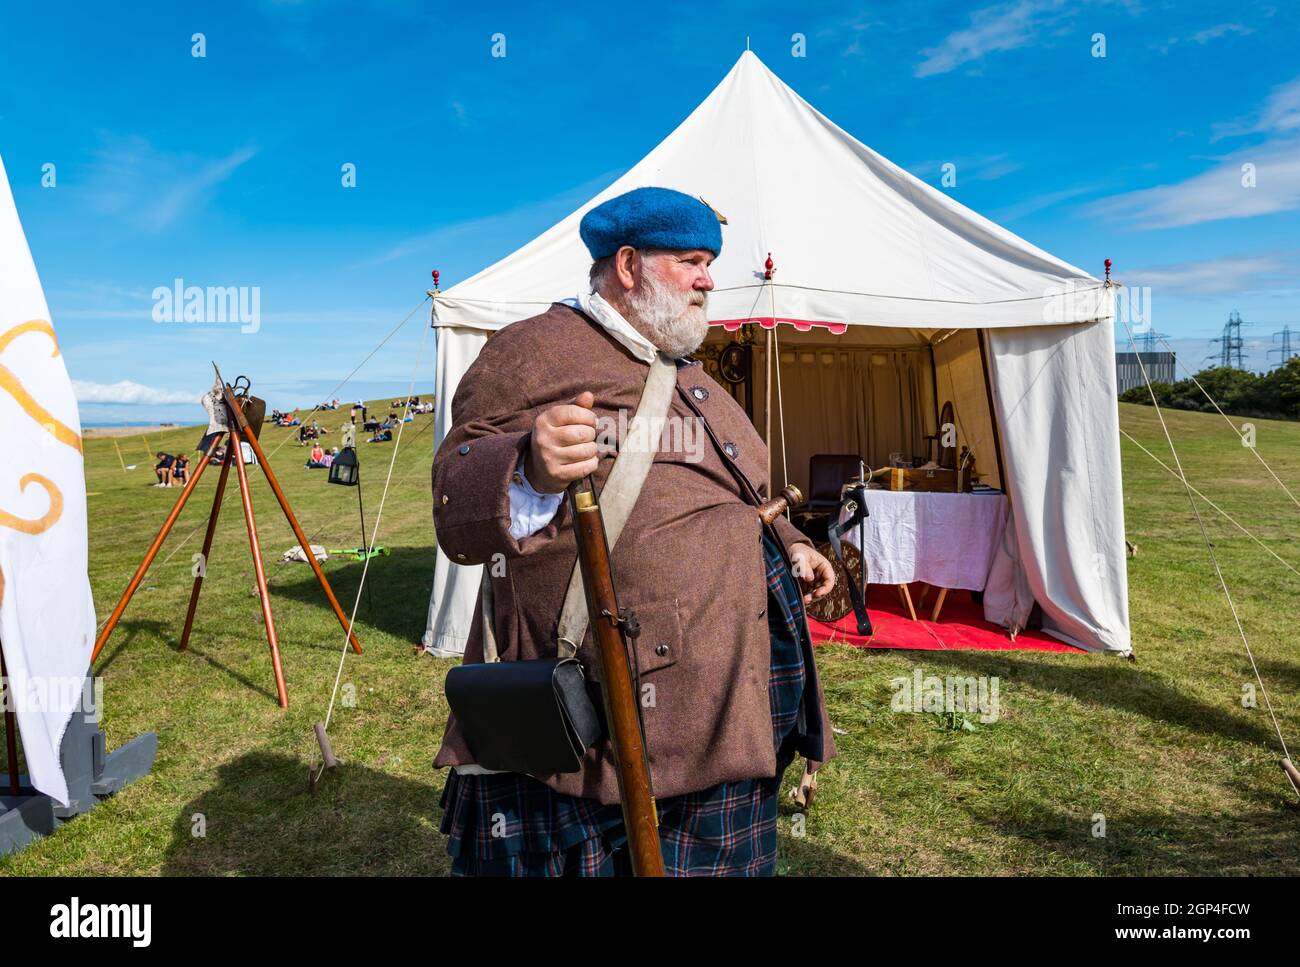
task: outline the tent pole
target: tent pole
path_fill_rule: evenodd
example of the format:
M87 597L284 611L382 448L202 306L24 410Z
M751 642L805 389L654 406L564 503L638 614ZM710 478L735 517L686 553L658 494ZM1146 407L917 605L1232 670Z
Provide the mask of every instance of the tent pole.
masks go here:
M15 797L21 794L18 769L17 728L13 695L10 687L2 648L0 648L0 676L3 680L4 722L6 737L6 747L9 795Z
M982 329L977 331L980 354L991 426L994 440L995 452L1001 488L1005 495L1010 496L1008 481L1004 467L1002 446L997 415L994 405L985 339L987 331Z
M934 431L937 435L941 432L939 425L940 410L937 387L937 368L933 342L928 343L931 378L933 409ZM929 457L928 446L926 457Z
M767 492L771 494L772 478L772 420L771 416L772 408L772 353L774 325L772 329L767 330L767 341L765 353L765 363L766 367L765 386L766 399L765 406L765 441L767 448L768 459L767 474Z
M776 382L779 434L782 447L782 453L783 487L789 483L787 451L784 430L783 397L781 386L779 348L779 339L777 335L777 321L774 288L769 282L769 291L771 298L771 307L773 323L772 334L772 341ZM771 474L769 469L768 494L772 494Z

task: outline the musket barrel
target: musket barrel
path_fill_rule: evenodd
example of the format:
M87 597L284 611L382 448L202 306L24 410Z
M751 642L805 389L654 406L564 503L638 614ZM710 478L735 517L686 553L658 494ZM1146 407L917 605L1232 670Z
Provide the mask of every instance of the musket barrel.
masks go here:
M600 669L600 682L610 737L633 870L636 876L665 876L647 752L642 732L622 620L617 601L603 518L593 490L574 484L569 488L573 503L578 552L588 604L591 628Z

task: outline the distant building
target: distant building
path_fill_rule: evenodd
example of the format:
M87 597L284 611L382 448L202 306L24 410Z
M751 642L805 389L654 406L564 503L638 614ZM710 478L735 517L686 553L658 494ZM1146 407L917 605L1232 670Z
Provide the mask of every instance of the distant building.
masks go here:
M1116 369L1118 393L1123 393L1129 389L1145 385L1143 371L1145 367L1147 377L1153 382L1172 383L1176 381L1176 354L1171 352L1116 352Z

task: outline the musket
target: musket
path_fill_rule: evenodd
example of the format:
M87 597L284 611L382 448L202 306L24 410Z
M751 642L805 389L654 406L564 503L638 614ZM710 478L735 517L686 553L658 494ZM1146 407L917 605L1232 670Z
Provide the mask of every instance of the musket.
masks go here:
M665 876L658 832L658 818L652 789L648 753L641 721L629 655L633 653L640 628L634 612L618 605L603 517L590 477L569 486L570 497L575 513L575 532L588 606L589 619L599 663L601 690L609 729L621 803L634 874L638 876ZM763 522L770 525L777 516L802 504L804 497L792 484L757 508Z
M578 553L588 605L590 624L600 670L600 682L633 871L635 876L662 877L665 873L658 832L658 818L652 789L649 762L634 686L629 654L635 647L640 628L633 611L618 606L604 521L590 478L570 485L569 490L574 512Z
M758 509L760 518L764 524L769 525L773 524L777 518L803 504L804 498L800 490L794 484L789 484L782 489L779 495L768 500L759 505Z

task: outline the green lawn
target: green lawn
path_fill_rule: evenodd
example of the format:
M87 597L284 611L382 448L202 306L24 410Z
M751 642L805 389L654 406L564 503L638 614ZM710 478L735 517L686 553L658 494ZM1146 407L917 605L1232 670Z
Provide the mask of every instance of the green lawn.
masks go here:
M1127 530L1140 552L1128 564L1136 662L1084 654L868 651L826 646L818 655L841 755L822 770L818 800L807 818L783 804L780 868L788 874L1294 874L1300 872L1297 800L1277 765L1277 740L1264 708L1242 708L1243 686L1254 678L1179 483L1126 440L1124 446ZM190 650L176 650L197 552L218 474L211 467L101 658L109 747L149 729L159 732L159 756L152 774L17 856L0 861L9 874L443 874L449 868L437 828L442 777L430 768L446 713L441 680L453 662L412 657L424 625L434 559L429 486L431 415L407 425L378 538L392 553L371 563L372 608L362 601L357 628L366 654L346 657L341 678L356 702L336 707L330 734L343 766L309 796L307 770L317 757L311 725L325 714L344 639L305 565L274 564L295 541L259 471L251 476L290 697L289 710L278 708L238 497L229 487ZM106 617L179 491L152 488L152 451L192 448L200 432L192 428L86 442L91 578L100 620ZM1203 511L1286 738L1300 746L1300 655L1292 628L1300 579L1208 508ZM1300 567L1300 511L1217 415L1170 412L1167 416L1191 481L1294 566ZM311 539L334 549L360 543L355 491L326 485L324 471L305 471L295 430L267 429L263 446L277 452L272 462ZM927 675L999 676L1001 718L957 730L942 715L891 713L889 681L921 667ZM1289 487L1300 469L1300 425L1256 421L1258 448ZM368 523L376 519L392 445L360 445ZM1167 462L1168 452L1151 408L1122 405L1121 426ZM324 570L350 610L362 565L333 559ZM322 415L335 443L346 411ZM1105 836L1094 836L1096 814L1104 816ZM207 835L192 834L201 813Z

